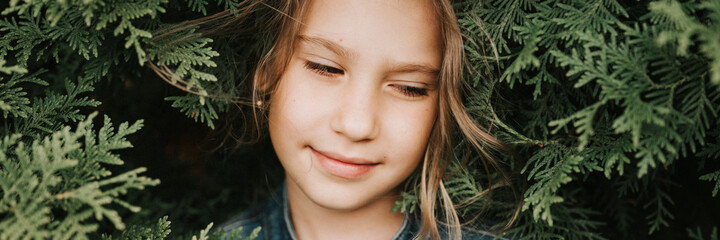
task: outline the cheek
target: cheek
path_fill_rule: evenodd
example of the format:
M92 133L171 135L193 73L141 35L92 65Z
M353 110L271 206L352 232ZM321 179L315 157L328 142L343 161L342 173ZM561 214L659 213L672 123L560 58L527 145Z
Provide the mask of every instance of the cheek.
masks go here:
M291 80L295 75L293 71L289 69L278 82L276 88L271 97L268 120L268 125L272 142L276 152L281 160L286 159L286 155L290 154L289 151L295 148L299 144L297 137L302 135L304 122L308 122L309 115L300 113L308 111L308 109L303 109L312 106L301 102L307 98L302 95L302 91L295 91L298 86Z
M393 140L388 144L390 152L391 155L399 156L403 159L402 164L410 166L411 171L421 161L426 149L427 143L435 122L437 112L436 101L430 98L426 103L411 106L407 105L394 107L387 111L385 119L386 123L384 127L386 136Z
M271 104L269 113L271 120L270 125L277 125L277 122L273 124L272 120L286 122L292 122L300 120L304 115L300 113L309 109L312 105L302 103L308 100L308 94L304 94L308 91L303 89L303 85L298 83L299 73L295 68L288 67L277 84L277 87L273 93L271 99Z
M271 139L278 155L282 155L281 151L286 148L295 147L302 147L308 143L304 137L315 131L321 127L322 123L321 119L326 115L326 108L322 103L324 100L317 94L318 90L310 84L307 84L307 77L302 68L295 66L298 64L291 64L279 81L276 89L271 98L268 123Z

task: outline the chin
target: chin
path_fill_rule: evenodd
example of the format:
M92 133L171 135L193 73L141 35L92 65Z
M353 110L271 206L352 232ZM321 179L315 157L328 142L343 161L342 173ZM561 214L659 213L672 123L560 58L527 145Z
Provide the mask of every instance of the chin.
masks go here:
M318 186L305 192L309 199L319 206L329 209L343 211L352 211L363 207L369 203L372 197L368 196L369 192L360 188L354 188L350 186L338 186L334 184L330 184L336 186L327 186L329 187Z
M365 186L361 184L326 182L326 184L320 184L312 186L304 191L307 197L317 205L327 209L342 211L352 211L364 207L373 202L372 200L377 198L377 195L383 195L380 193L367 190L372 188L369 186Z
M319 201L313 200L317 205L327 209L339 211L353 211L361 208L364 204L358 201L350 201L346 198L333 199L325 197L326 198L318 198Z

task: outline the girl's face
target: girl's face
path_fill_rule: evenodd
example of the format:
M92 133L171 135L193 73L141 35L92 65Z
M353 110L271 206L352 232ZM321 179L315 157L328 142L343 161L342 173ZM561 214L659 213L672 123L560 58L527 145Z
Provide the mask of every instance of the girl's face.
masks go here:
M309 5L294 47L294 53L276 88L269 111L269 131L274 148L286 172L289 191L294 190L321 207L340 210L352 210L361 208L382 199L395 201L399 184L411 174L423 157L437 113L438 97L438 73L441 63L441 42L439 28L431 2L414 0L396 1L374 0L314 0Z

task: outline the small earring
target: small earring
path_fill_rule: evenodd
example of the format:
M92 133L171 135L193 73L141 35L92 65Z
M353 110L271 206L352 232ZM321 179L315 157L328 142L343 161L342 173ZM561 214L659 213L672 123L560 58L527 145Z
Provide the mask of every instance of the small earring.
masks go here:
M263 101L261 100L257 100L255 104L257 107L262 107L263 103Z

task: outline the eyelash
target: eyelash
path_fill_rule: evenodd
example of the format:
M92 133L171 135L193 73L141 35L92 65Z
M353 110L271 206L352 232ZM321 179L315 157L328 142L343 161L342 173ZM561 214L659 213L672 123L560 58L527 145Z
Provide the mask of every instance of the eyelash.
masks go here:
M306 68L322 76L329 77L336 75L343 75L344 71L340 69L321 64L313 62L307 61L304 65ZM392 85L399 91L404 95L410 97L414 97L427 96L428 94L426 88L421 88L402 85Z
M313 62L307 62L305 63L305 67L310 70L315 72L323 76L330 77L334 75L343 75L344 71L337 68L332 67L325 65Z
M428 95L427 90L426 88L421 88L413 87L402 85L394 85L395 88L399 90L402 94L407 96L410 97L415 97L426 96Z

